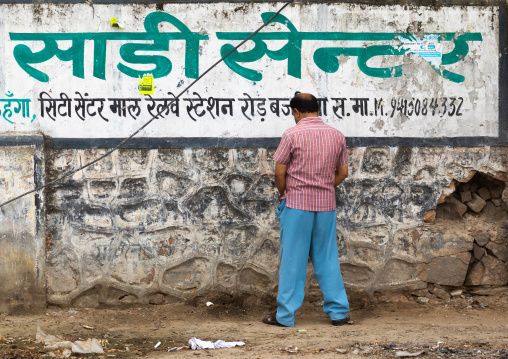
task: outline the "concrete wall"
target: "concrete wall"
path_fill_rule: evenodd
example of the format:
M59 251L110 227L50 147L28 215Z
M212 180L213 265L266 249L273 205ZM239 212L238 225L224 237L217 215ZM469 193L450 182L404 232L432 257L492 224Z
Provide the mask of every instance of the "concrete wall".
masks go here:
M26 313L28 311L33 312L44 308L46 304L45 251L44 232L44 214L42 194L33 194L0 208L0 284L0 312ZM42 162L42 153L39 139L39 145L25 146L0 147L0 202L3 202L33 188L35 183L40 183L44 176Z
M175 299L196 300L224 296L228 298L272 297L276 294L279 244L278 224L275 213L277 201L273 177L273 149L246 148L234 149L198 149L122 150L90 169L47 191L47 227L50 246L48 253L48 301L53 304L94 306L104 303L108 304L161 302ZM351 175L337 190L337 239L340 250L343 276L351 294L371 297L377 292L387 295L394 292L409 293L432 284L455 288L465 284L473 249L475 231L484 230L507 252L508 248L508 192L505 188L507 179L508 147L447 148L441 147L406 148L373 148L349 148ZM433 219L433 210L453 193L460 182L471 182L476 170L498 180L499 190L493 195L498 199L479 214L468 211L456 219ZM47 152L49 180L100 154L105 150L52 150ZM508 257L490 255L498 271L496 281L476 284L504 285L508 282ZM309 298L317 299L317 284L314 278L309 283Z

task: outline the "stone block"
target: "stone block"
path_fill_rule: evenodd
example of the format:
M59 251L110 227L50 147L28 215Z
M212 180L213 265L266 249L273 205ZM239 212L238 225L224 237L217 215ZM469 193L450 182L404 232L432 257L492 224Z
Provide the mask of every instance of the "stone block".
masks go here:
M482 213L487 220L487 221L492 222L497 222L503 219L506 215L506 213L495 206L495 204L491 202L493 201L488 201L482 211Z
M186 177L185 175L181 176L172 172L162 170L157 172L155 177L158 191L165 193L171 198L181 198L186 192L189 187L193 184L192 180Z
M502 228L498 228L496 235L491 238L492 241L499 244L504 244L508 243L508 228L506 227Z
M250 195L250 190L253 180L245 175L232 174L226 178L225 182L229 188L229 192L236 198L239 198L246 195L248 191ZM275 186L271 186L272 192ZM273 191L272 196L273 198Z
M111 262L109 264L109 273L111 278L118 282L122 283L124 282L134 286L142 285L145 287L149 286L153 281L155 276L155 267L157 264L155 260L146 258L153 255L148 252L132 243L134 240L129 241L123 240L119 245L119 249L113 253L110 253Z
M123 172L127 174L132 174L132 172L146 171L149 163L149 156L150 150L146 149L119 149L118 152L119 169Z
M242 180L238 179L241 177L236 177L237 181L243 182L243 185L237 182L236 184L238 188L238 186L242 186L247 189L245 194L246 194L245 200L258 200L271 201L275 198L276 192L276 188L274 179L272 175L264 175L259 178L253 183L251 179L244 176ZM238 193L239 196L241 196L238 189L234 187L232 182L229 183L232 193ZM251 182L253 187L249 187Z
M483 285L493 285L502 286L508 284L508 265L500 260L490 255L485 255L481 262L485 267L485 271L481 283Z
M505 186L502 182L501 184L494 186L489 189L490 191L490 193L493 199L500 199L502 196Z
M428 223L430 224L435 222L436 216L436 210L430 210L425 214L424 219L424 223Z
M370 147L365 150L363 161L362 170L363 173L374 175L382 175L386 173L390 166L390 152L388 148L370 148Z
M352 148L353 147L348 147L347 149L349 160L348 164L349 168L349 178L355 178L357 173L360 168L365 148L358 147Z
M47 194L46 205L48 208L62 210L67 212L71 209L76 206L76 203L82 202L84 191L84 184L79 182L72 181L68 181L63 183L54 185L47 188L46 193Z
M478 184L475 182L470 182L470 191L473 193L477 192L478 188Z
M398 178L410 175L411 166L412 150L410 147L400 147L397 151L394 161L394 175Z
M425 297L430 294L429 293L427 289L416 289L418 290L413 290L411 293L412 296L419 297Z
M444 285L455 286L460 286L464 283L468 269L471 254L469 252L463 253L446 257L442 257L436 258L422 268L423 269L419 276L420 279L427 282Z
M278 263L279 257L279 247L277 241L266 239L263 243L255 252L250 258L249 262L255 265L264 269L269 272L276 271L277 267L272 264Z
M117 210L118 215L122 221L118 225L129 228L138 227L141 229L154 224L162 223L165 218L165 215L162 204L155 200L149 200L145 201L140 201L130 204L120 205Z
M418 217L419 221L424 216L427 211L435 207L439 195L437 189L431 186L419 185L414 185L410 187L409 200L414 212Z
M99 302L99 297L96 293L92 295L83 295L75 299L72 304L72 307L81 308L95 308L99 307L100 303Z
M66 173L79 167L79 159L78 150L71 149L67 149L63 150L58 149L56 150L52 150L46 151L46 167L47 177L48 181L56 178ZM71 181L74 176L73 176L63 180L63 182Z
M464 232L458 230L454 227L444 224L443 226L430 228L428 230L422 231L421 236L416 245L417 254L423 255L426 260L430 260L436 257L444 257L471 251L474 241L473 237Z
M98 178L112 175L114 156L109 156L102 159L98 162L93 165L86 168L85 171L88 177ZM83 163L88 163L104 155L108 150L106 149L88 149L83 151L82 150Z
M470 191L466 190L466 191L459 192L461 202L464 203L468 202L472 200L472 195Z
M485 206L486 205L486 201L481 198L480 196L475 193L473 193L473 200L467 202L467 207L476 213L480 213Z
M113 228L113 220L109 209L101 206L89 206L85 204L81 204L78 202L75 206L69 205L67 216L71 224L75 227L92 230L109 230Z
M445 290L441 288L435 288L432 293L434 295L438 298L442 299L443 300L449 300L450 298L450 294Z
M476 241L477 245L482 247L488 244L489 242L491 237L489 233L489 232L482 230L477 230L472 233L475 243Z
M384 256L383 252L380 246L368 242L350 241L345 242L339 240L338 243L339 247L345 247L349 257L355 260L355 262L361 262L364 264L371 266L375 266L383 262ZM341 256L344 253L339 252Z
M491 199L492 198L491 193L486 187L481 187L483 188L478 189L477 193L483 200L487 201Z
M359 228L354 230L350 232L350 240L353 242L365 242L373 244L380 245L384 244L388 242L390 237L390 228L386 225L380 225L364 228Z
M491 146L490 149L489 162L492 164L497 166L498 168L506 170L508 167L508 150L506 146Z
M482 283L482 279L485 271L485 267L483 263L481 262L477 262L473 263L467 275L467 277L464 283L465 285L476 286L481 285Z
M508 173L504 171L499 171L495 174L494 178L503 182L508 182Z
M148 300L149 304L158 305L164 304L165 300L165 295L162 293L157 293L149 296Z
M451 291L450 294L452 297L458 297L462 295L463 291L462 289L458 289Z
M508 245L504 244L498 244L493 242L489 242L486 246L487 250L491 252L493 256L504 262L508 262Z
M162 283L174 290L185 292L195 292L201 289L207 285L212 281L209 261L207 259L196 257L197 258L190 259L174 267L170 268L165 271L162 279Z
M69 293L78 287L79 276L77 272L78 258L71 250L61 250L51 254L51 257L48 262L47 275L47 289L48 293L53 294L55 293L60 295Z
M482 259L485 253L485 249L484 248L479 246L475 243L473 246L473 257L478 261Z
M366 266L349 263L341 263L341 271L343 278L344 282L352 286L365 286L371 283L374 277L374 273L372 269Z
M187 152L190 155L190 150L185 150L174 148L169 148L165 149L159 149L158 151L157 158L160 164L165 164L161 167L176 172L184 172L188 171L189 161L190 156L186 156Z
M461 183L458 187L457 189L461 192L464 191L469 191L470 189L470 184L472 183L468 182L465 182L467 183Z
M228 289L233 291L236 290L238 270L233 265L225 263L218 263L216 270L216 285L224 289L228 290Z
M222 246L221 251L221 255L234 261L243 260L251 257L256 250L261 249L267 253L268 251L272 251L272 256L275 251L273 247L271 249L268 244L264 247L259 248L260 244L259 240L264 237L265 233L260 233L260 228L254 225L240 226L234 225L223 225L220 231L220 235Z
M105 200L111 197L115 196L116 188L116 182L112 181L102 181L98 180L96 181L90 181L89 188L88 192L91 199L94 200Z
M238 284L239 288L242 292L253 293L265 293L271 289L271 285L273 282L269 274L257 268L253 267L244 267L240 272L238 276Z
M123 181L120 186L120 198L138 198L142 200L148 189L148 184L146 178L128 178Z
M458 200L453 196L449 196L445 199L444 203L440 204L436 208L436 217L443 219L454 220L462 218L462 215L467 212L467 206Z
M197 149L192 151L192 159L200 173L201 181L216 181L223 177L232 167L232 163L230 164L229 150L222 148L212 148L208 149Z
M273 201L257 200L246 200L242 202L243 206L242 210L246 213L248 213L251 218L256 218L257 221L272 225L278 227L278 223L275 209L277 205Z
M203 187L193 194L184 201L184 206L191 215L198 220L215 221L219 220L227 222L236 221L242 221L248 219L247 215L240 211L230 199L226 190L220 186Z
M266 151L263 149L258 150L253 148L240 148L232 151L234 160L233 161L235 169L240 172L245 173L254 173L260 171L260 159L264 159L266 162Z
M414 279L417 277L416 268L414 264L398 259L390 259L385 265L380 274L377 282L380 284L400 284Z

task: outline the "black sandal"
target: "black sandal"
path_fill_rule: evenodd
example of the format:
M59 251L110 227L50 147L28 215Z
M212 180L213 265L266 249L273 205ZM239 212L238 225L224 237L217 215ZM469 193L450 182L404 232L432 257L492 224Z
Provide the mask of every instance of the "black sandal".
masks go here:
M268 314L262 318L262 322L269 325L275 325L279 326L286 327L286 326L278 322L276 318L276 312L273 312Z

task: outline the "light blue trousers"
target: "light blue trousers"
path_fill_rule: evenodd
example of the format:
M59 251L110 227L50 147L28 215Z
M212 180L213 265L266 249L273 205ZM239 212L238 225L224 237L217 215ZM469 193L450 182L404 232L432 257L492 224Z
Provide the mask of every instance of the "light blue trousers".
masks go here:
M279 284L277 300L277 322L290 327L294 326L295 313L303 303L307 264L310 256L318 282L324 297L324 312L333 320L339 320L347 317L349 313L349 305L340 270L336 237L336 211L318 212L299 210L286 207L286 202L284 199L277 209L277 213L280 223L280 235L281 241L279 279Z

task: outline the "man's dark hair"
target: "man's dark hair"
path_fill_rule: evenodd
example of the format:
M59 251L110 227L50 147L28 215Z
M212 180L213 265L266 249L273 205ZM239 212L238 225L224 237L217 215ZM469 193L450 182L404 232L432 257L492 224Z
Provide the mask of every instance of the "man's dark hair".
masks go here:
M296 109L302 113L310 113L319 112L319 105L316 97L310 94L303 94L299 92L296 92L294 97L291 99L290 104L291 109Z

